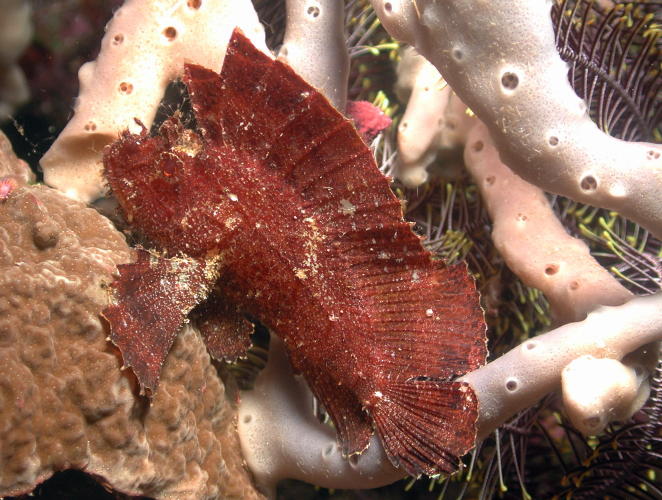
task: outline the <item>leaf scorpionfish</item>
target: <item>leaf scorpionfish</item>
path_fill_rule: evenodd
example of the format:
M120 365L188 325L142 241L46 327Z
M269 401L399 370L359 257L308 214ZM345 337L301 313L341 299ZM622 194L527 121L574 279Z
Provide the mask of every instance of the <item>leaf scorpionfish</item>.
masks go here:
M143 389L155 391L161 366L183 322L189 317L198 323L212 357L233 360L248 349L252 327L245 317L255 318L283 340L295 372L302 374L331 417L345 455L363 452L376 430L391 461L413 475L455 472L461 456L475 445L478 404L472 388L453 379L485 363L485 326L476 287L464 264L452 266L434 260L403 217L401 204L376 166L373 155L349 121L289 67L259 52L239 30L234 30L220 75L201 66L187 65L184 78L195 115L196 129L187 129L175 117L167 119L157 135L125 133L104 152L105 176L129 223L149 240L155 250L138 250L138 262L121 266L115 286L115 302L103 312L111 327L111 340L120 348L125 364L133 369Z

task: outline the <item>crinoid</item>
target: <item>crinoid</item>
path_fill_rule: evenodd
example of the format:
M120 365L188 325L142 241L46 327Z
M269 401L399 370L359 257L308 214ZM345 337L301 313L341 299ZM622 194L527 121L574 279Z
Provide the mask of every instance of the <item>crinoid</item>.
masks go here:
M611 135L627 140L652 140L662 117L662 80L660 76L660 36L662 32L655 18L655 9L659 9L659 2L639 2L617 3L610 9L603 9L596 2L585 0L563 0L555 2L552 13L556 34L557 49L562 58L571 64L569 79L578 95L586 101L591 116L600 128Z

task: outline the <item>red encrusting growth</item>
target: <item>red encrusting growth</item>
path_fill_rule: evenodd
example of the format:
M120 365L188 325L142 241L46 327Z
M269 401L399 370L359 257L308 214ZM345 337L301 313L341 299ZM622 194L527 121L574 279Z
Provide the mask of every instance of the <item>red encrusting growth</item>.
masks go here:
M6 200L10 195L19 185L18 181L12 176L5 176L0 178L0 201Z
M347 114L353 121L358 131L365 140L369 142L377 135L391 125L392 119L388 116L376 106L367 101L348 101L347 106Z
M451 380L485 363L485 327L475 286L464 265L449 267L433 260L403 218L401 206L353 125L285 64L265 57L239 32L233 34L221 75L198 66L187 66L185 78L199 130L185 130L176 119L167 120L157 137L126 134L105 152L106 176L129 221L169 257L184 254L215 269L218 275L210 303L196 311L203 324L207 315L221 318L237 311L258 319L284 340L294 369L303 375L332 418L347 455L365 450L374 425L392 461L412 474L454 472L460 456L474 445L478 403L470 387ZM156 312L169 305L157 295L149 306ZM123 317L109 318L113 330L123 321ZM134 355L149 356L148 350Z

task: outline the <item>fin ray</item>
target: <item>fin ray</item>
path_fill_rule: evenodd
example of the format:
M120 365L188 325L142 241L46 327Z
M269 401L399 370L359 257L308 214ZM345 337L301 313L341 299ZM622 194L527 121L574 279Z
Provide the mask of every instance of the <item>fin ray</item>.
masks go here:
M367 414L362 408L361 404L354 393L347 387L334 385L332 381L327 377L323 370L315 368L315 376L307 378L312 391L321 402L332 420L336 428L343 455L347 456L364 451L368 446L370 437L373 433L373 429ZM294 366L295 370L299 371L298 367Z
M109 323L111 341L120 349L126 366L132 367L142 388L153 392L157 387L161 368L178 332L190 311L205 298L217 276L212 269L213 265L190 258L165 258L139 248L137 262L118 266L120 276L114 284L116 299L115 303L107 307L102 313Z
M250 336L254 330L253 324L247 320L237 311L236 307L218 293L213 293L192 311L191 317L197 324L209 353L214 359L232 362L245 355L252 344Z
M457 470L460 458L475 445L478 404L474 392L468 385L456 382L450 383L431 380L410 379L403 383L392 384L373 398L368 410L375 423L377 431L384 444L388 456L395 465L403 468L410 474L416 476L421 474L434 475L441 473L451 474Z

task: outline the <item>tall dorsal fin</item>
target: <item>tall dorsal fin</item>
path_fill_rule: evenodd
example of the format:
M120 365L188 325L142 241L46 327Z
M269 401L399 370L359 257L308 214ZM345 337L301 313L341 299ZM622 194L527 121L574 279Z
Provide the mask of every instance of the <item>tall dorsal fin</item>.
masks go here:
M336 259L338 267L345 267L351 276L354 292L371 303L371 323L366 331L380 347L377 351L389 372L399 377L426 376L445 378L462 374L483 364L486 356L485 326L476 288L464 265L449 267L434 261L404 220L400 202L391 192L387 178L377 168L373 156L351 123L330 104L327 99L304 81L287 65L271 59L257 49L236 29L230 41L221 75L197 66L187 66L185 78L198 123L208 141L217 141L235 148L251 148L271 172L278 172L299 197L306 216L314 217L328 248L327 257Z

